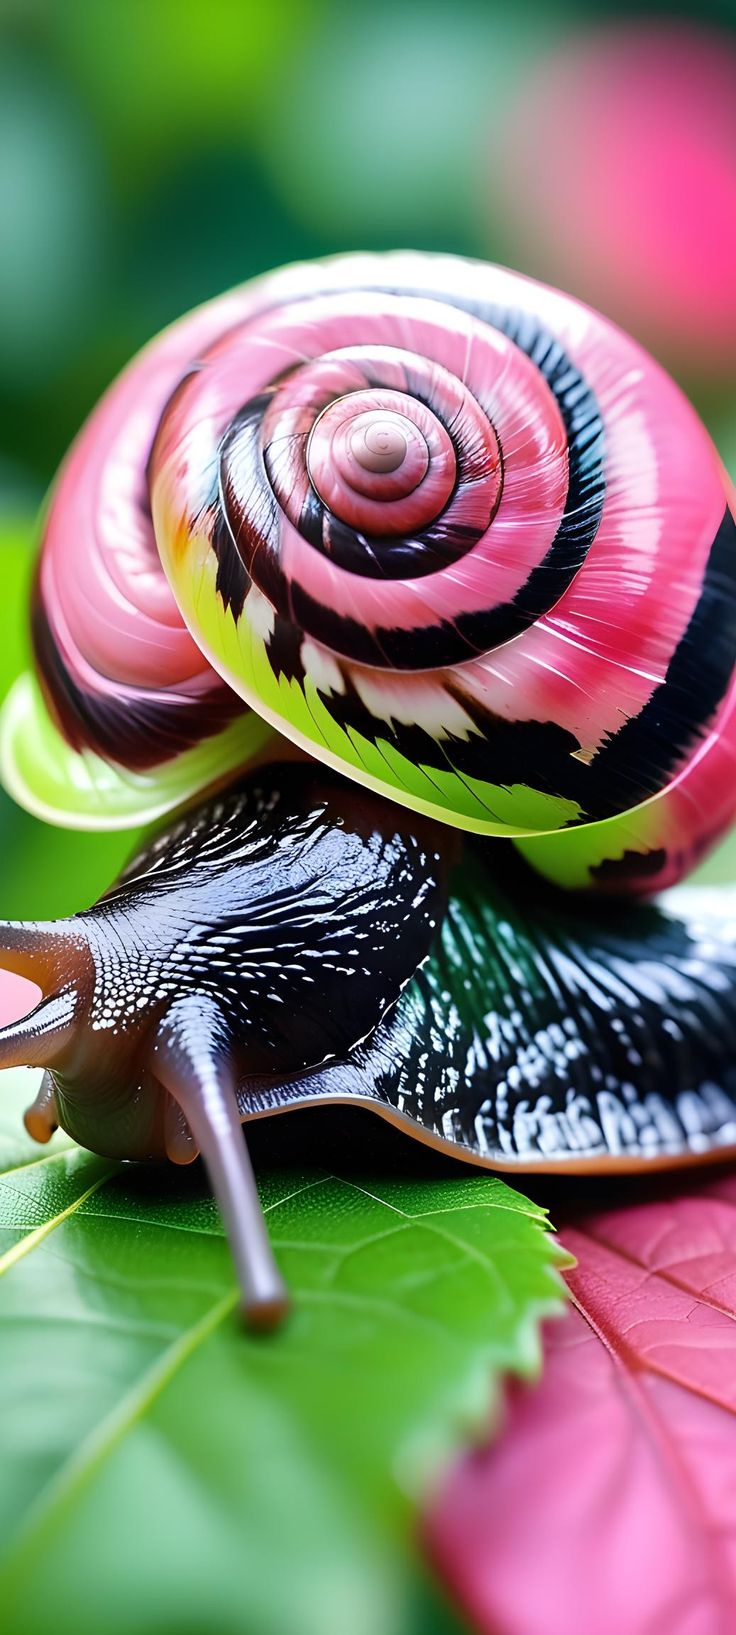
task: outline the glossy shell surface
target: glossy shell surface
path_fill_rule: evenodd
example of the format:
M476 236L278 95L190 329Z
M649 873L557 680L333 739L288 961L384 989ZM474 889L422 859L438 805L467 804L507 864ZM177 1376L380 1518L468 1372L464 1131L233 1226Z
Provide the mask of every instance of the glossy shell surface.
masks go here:
M566 884L650 890L679 878L730 823L736 806L736 530L732 492L704 427L675 384L631 339L575 300L503 269L445 257L401 253L340 258L273 273L193 313L153 343L111 389L80 436L54 489L46 521L34 617L39 686L25 679L6 708L1 745L5 781L33 809L68 822L129 822L168 808L262 752L269 725L316 758L414 809L479 833L517 837L531 862Z

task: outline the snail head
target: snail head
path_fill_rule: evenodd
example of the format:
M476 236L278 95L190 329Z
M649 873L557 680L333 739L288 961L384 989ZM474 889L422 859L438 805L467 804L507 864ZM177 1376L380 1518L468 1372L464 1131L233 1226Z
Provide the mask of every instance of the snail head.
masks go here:
M282 1080L344 1057L373 1031L425 957L444 909L445 867L452 834L437 851L437 828L313 765L271 765L177 819L133 859L114 886L90 910L62 923L0 926L0 963L40 984L44 997L28 1017L0 1032L0 1066L23 1064L47 1069L39 1094L25 1118L31 1135L45 1141L59 1124L81 1145L114 1157L189 1162L202 1151L229 1230L249 1309L276 1316L281 1297L253 1260L253 1244L265 1243L240 1123L249 1078ZM259 1277L267 1293L259 1305Z

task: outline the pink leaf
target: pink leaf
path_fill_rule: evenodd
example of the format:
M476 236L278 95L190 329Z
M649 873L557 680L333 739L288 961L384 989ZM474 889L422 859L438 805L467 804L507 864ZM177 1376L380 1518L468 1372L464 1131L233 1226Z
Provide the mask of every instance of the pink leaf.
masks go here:
M569 1279L574 1304L563 1321L549 1326L541 1386L511 1389L505 1431L496 1447L471 1453L450 1473L425 1522L425 1540L435 1566L478 1630L491 1635L734 1635L736 1621L736 1178L726 1177L636 1206L584 1217L563 1231L564 1244L578 1259Z

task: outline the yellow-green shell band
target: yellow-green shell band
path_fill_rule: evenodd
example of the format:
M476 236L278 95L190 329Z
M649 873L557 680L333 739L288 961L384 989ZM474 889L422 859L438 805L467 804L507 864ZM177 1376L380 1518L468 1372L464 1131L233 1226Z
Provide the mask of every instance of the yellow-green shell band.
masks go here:
M0 712L0 778L8 793L30 812L44 821L77 830L111 830L141 827L189 801L201 791L224 780L250 761L268 739L271 731L265 721L250 713L240 716L219 733L144 772L132 772L110 763L89 750L77 751L67 744L49 715L40 688L30 672L17 679Z

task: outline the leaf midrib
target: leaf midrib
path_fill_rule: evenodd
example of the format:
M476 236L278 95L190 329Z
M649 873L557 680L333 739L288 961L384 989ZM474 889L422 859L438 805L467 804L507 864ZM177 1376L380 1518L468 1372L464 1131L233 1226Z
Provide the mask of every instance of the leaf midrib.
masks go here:
M569 1297L572 1305L611 1358L616 1378L638 1417L646 1438L658 1459L666 1483L671 1476L680 1495L683 1509L696 1525L701 1521L691 1478L680 1451L674 1444L666 1425L651 1400L645 1395L639 1374L651 1372L688 1393L691 1388L665 1371L653 1367L640 1370L626 1361L630 1354L625 1342L594 1316L581 1296L570 1290ZM717 1546L718 1535L710 1528L702 1525L699 1530L707 1554L713 1565L719 1596L728 1612L732 1607L732 1597L721 1550ZM711 1402L712 1398L694 1389L693 1394ZM718 1404L728 1410L727 1405Z
M165 1350L116 1406L94 1429L70 1458L57 1471L31 1508L13 1544L14 1567L32 1547L34 1536L51 1521L55 1510L75 1496L134 1425L140 1421L178 1371L236 1307L240 1293L235 1285L198 1320ZM323 1176L267 1206L267 1213L330 1178ZM97 1188L110 1178L112 1171L98 1181Z
M31 1508L13 1544L14 1561L7 1564L16 1568L28 1552L34 1549L34 1536L51 1522L55 1511L75 1497L135 1424L140 1421L177 1372L236 1306L238 1298L238 1288L233 1288L209 1309L199 1321L181 1335L156 1360L113 1410L99 1423L72 1456L56 1473Z
M30 1509L11 1547L13 1556L6 1557L5 1572L15 1570L36 1548L37 1535L50 1526L61 1508L74 1498L120 1443L135 1424L141 1421L187 1361L212 1335L238 1305L238 1287L233 1287L210 1307L207 1312L164 1351L109 1414L105 1416L50 1479ZM421 1228L449 1241L462 1257L475 1261L488 1274L500 1274L481 1252L432 1223L432 1216L454 1212L453 1206L411 1214L348 1178L324 1172L317 1177L263 1207L267 1214L307 1192L332 1183L348 1187L397 1215L404 1226ZM73 1214L120 1170L116 1164L54 1219L27 1235L10 1253L16 1258L15 1249L26 1253ZM534 1209L520 1210L484 1199L484 1204L537 1225L545 1236L546 1219ZM464 1209L483 1207L470 1203L454 1207ZM315 1291L305 1291L305 1298L309 1301Z

